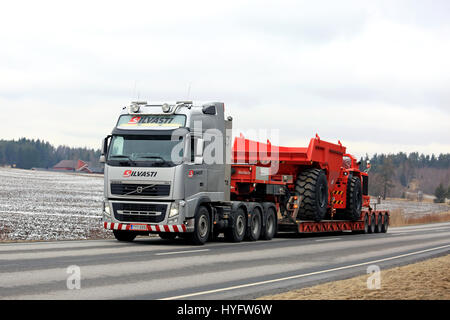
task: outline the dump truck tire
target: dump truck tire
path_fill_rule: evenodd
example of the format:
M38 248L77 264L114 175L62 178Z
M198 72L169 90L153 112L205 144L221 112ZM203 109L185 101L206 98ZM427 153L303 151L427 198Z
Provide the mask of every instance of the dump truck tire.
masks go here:
M362 204L362 192L361 181L359 177L353 177L349 179L347 187L347 206L345 214L349 220L355 221L359 220L361 216Z
M299 174L296 183L295 189L297 194L302 197L302 200L299 207L298 218L302 220L313 220L317 222L322 221L326 214L328 206L328 185L325 173L323 170L317 169L308 169Z

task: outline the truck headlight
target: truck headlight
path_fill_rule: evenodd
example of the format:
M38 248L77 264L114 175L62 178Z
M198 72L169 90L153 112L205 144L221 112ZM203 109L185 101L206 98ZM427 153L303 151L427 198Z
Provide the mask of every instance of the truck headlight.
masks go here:
M110 217L111 214L109 204L107 202L103 201L103 212L106 216Z
M169 214L169 218L176 216L179 214L179 207L178 203L174 202L173 204L172 202L171 208Z

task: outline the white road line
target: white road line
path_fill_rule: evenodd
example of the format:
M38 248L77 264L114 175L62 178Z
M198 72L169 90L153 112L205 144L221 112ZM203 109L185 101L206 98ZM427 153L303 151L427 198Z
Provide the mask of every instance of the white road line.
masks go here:
M317 242L332 241L341 239L343 238L329 238L325 239L320 239L314 241Z
M255 286L261 285L279 282L289 280L301 278L314 275L337 271L368 265L387 261L419 254L437 250L450 247L450 243L449 245L442 246L424 250L414 252L383 259L375 260L358 264L341 267L325 270L304 274L264 281L235 286L200 292L164 298L159 300L170 300L183 299L202 295L216 293Z
M188 253L203 252L210 251L210 249L202 249L200 250L192 250L184 251L170 252L158 253L154 254L159 256L162 255L170 255L179 254Z

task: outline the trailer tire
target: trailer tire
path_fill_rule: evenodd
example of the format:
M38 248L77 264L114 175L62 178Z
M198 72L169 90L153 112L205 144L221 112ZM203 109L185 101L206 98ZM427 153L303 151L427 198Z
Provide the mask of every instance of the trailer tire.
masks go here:
M378 215L376 229L376 233L382 233L382 229L383 225L382 220L382 215L381 213L379 214Z
M256 241L260 238L262 230L262 217L261 212L258 208L254 208L252 213L249 218L248 223L248 227L246 237L247 240L252 241Z
M376 232L376 225L375 218L375 214L372 214L370 217L370 223L368 233L370 233L371 234Z
M209 210L204 205L199 206L195 215L194 230L191 236L191 239L194 245L203 245L207 242L211 230L210 215Z
M359 177L353 177L349 179L347 187L347 202L346 215L350 220L355 221L359 220L361 216L362 204L362 192L361 181Z
M303 220L312 220L319 222L324 219L327 212L328 204L328 185L326 175L324 171L319 169L309 169L300 173L297 179L295 189L297 194L302 197L302 199L298 213L298 217Z
M136 233L131 231L117 230L113 230L113 233L116 239L117 240L123 242L131 242L135 239L137 235Z
M264 240L270 240L275 236L276 232L276 214L275 209L271 207L267 209L267 210L264 227L262 230L261 239Z
M239 207L236 211L234 216L232 220L232 225L228 228L225 230L224 234L227 241L234 242L240 242L243 240L246 233L246 215L243 209Z
M389 216L390 215L386 214L384 216L384 221L382 227L382 231L380 232L385 233L388 231L389 225Z
M370 227L369 225L369 221L368 214L365 214L364 223L364 229L363 233L366 234L370 233L369 232Z

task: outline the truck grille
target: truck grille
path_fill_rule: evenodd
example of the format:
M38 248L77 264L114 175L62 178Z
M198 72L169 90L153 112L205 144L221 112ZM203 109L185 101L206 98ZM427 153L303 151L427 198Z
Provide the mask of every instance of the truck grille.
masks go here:
M168 196L170 193L170 185L161 184L157 185L147 184L111 184L111 193L115 195L151 196Z
M167 204L152 204L130 203L112 203L113 207L114 215L116 219L122 222L135 222L158 223L164 221L167 209Z

